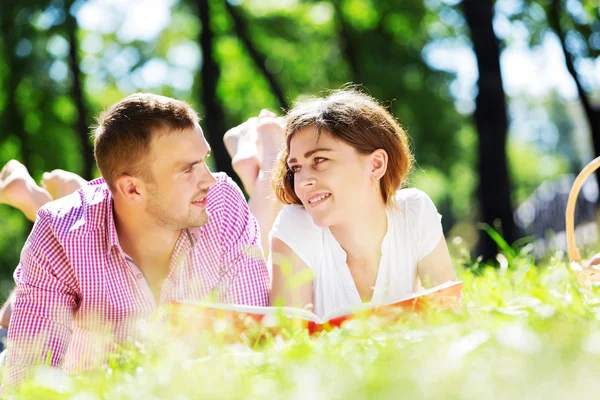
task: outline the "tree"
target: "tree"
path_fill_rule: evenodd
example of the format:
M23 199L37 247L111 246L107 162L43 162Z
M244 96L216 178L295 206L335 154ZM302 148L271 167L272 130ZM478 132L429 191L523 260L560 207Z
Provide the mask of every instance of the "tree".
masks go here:
M240 11L234 6L227 1L225 1L226 8L233 21L234 27L236 34L243 44L246 50L252 59L255 65L261 72L267 81L272 92L278 100L280 108L285 110L289 107L284 95L284 92L278 83L273 73L270 72L266 65L266 58L256 47L253 43L247 28L246 22Z
M220 171L224 172L235 180L242 187L240 182L231 165L231 160L222 141L222 137L226 130L224 122L224 113L222 105L217 92L217 85L220 74L220 69L214 57L213 44L214 39L211 24L211 16L209 4L209 0L197 0L197 9L201 24L201 31L199 37L199 41L203 57L203 62L201 70L201 100L204 107L204 128L212 149L216 164L216 168Z
M65 6L66 19L65 24L66 31L70 46L69 51L69 65L72 77L71 92L72 97L77 109L76 130L79 139L83 161L82 175L87 180L91 180L95 164L92 145L89 138L88 115L87 107L85 102L84 93L82 85L82 74L79 65L79 41L77 35L77 23L75 17L69 12L75 0L68 0Z
M575 66L575 60L579 57L587 55L599 54L600 47L595 50L589 48L593 33L590 26L583 24L574 24L572 17L568 12L564 11L560 0L552 0L547 10L549 25L559 38L565 59L566 66L575 83L577 88L577 92L589 124L595 157L600 157L600 107L594 105L589 95L584 88L580 77ZM567 44L567 36L574 31L580 33L579 37L583 39L581 44L585 44L578 53L575 49L571 50ZM597 172L597 181L600 182L600 172ZM600 12L596 11L597 17L600 16ZM570 29L564 25L570 25ZM585 40L587 36L590 40Z
M565 60L565 65L575 84L580 101L589 126L594 153L596 157L600 156L600 104L594 101L592 94L600 89L592 76L586 76L578 66L587 63L592 63L600 57L600 45L598 45L598 23L600 16L600 6L596 0L523 0L520 9L509 17L514 21L519 21L525 24L529 32L529 45L533 48L540 45L547 34L551 32L558 38ZM600 183L600 170L595 175Z
M501 223L502 236L510 244L516 239L513 215L510 199L510 187L506 156L507 120L506 101L501 79L498 42L493 29L493 0L463 0L462 4L466 21L470 29L473 49L477 59L479 76L478 81L479 90L476 99L476 109L474 113L475 124L477 128L479 141L479 158L478 162L479 176L479 196L483 222L493 227L497 226L497 221ZM494 258L497 252L497 246L486 232L482 230L480 243L484 259L488 260Z
M3 58L7 66L4 81L4 90L6 97L6 104L0 115L0 124L2 128L2 141L12 136L18 139L20 146L22 161L26 166L30 166L30 143L24 131L24 120L17 104L17 90L22 79L27 73L28 62L27 57L32 50L31 36L32 32L28 24L23 20L27 16L19 12L23 9L12 2L3 5L3 10L0 14L0 26L3 54Z

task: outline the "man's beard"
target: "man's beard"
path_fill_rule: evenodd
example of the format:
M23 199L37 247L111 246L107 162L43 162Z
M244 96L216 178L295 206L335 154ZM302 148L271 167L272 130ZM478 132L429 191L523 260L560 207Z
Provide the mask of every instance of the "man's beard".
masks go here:
M209 216L206 208L201 211L199 215L192 217L189 212L189 207L187 215L181 214L176 214L173 209L172 204L166 201L162 202L157 194L157 190L153 188L149 190L149 196L145 212L146 211L150 217L154 219L157 225L172 230L181 230L194 227L199 227L204 225L208 222Z

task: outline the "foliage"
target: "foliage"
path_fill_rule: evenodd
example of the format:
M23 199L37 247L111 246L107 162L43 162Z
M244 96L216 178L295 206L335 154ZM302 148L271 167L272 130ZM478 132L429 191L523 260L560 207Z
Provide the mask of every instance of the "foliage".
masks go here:
M249 43L264 57L264 67L284 94L288 104L354 81L386 105L408 130L417 162L411 184L427 191L435 200L446 231L479 220L476 190L477 134L468 119L475 93L459 93L455 70L440 67L431 61L432 48L460 49L469 46L469 35L458 0L403 1L311 0L249 0L228 2L246 23ZM154 2L147 6L140 1L121 2L47 0L3 1L0 24L0 166L13 157L24 162L38 181L44 171L59 168L82 173L84 156L76 125L81 112L91 127L97 113L134 91L151 91L188 101L206 118L200 94L203 83L200 74L204 58L197 40L203 28L197 14L197 0ZM258 113L262 107L283 111L263 71L251 56L224 1L210 0L211 26L215 36L215 57L222 73L217 83L218 98L224 109L224 126L231 127ZM31 225L18 213L0 204L0 279L10 279ZM583 10L570 8L565 24L578 55L583 73L597 55L597 30L588 17L595 15L594 1L585 0ZM548 26L542 12L550 0L525 0L510 3L520 6L501 15L527 28L533 45L539 43ZM545 148L541 159L530 154L527 165L521 165L521 159L512 155L516 202L524 198L538 181L548 176L528 170L552 157L553 148ZM77 41L86 110L80 108L75 100L67 16L77 17ZM572 128L563 114L557 121L550 121L558 127L562 147ZM546 107L552 120L560 101ZM566 147L559 151L572 160L573 150ZM209 138L213 146L221 140L218 136ZM560 156L551 163L563 166ZM581 46L585 38L589 55ZM508 153L519 152L511 145ZM511 37L501 37L510 45ZM566 2L577 5L579 0Z
M416 315L402 315L399 323L390 324L374 318L349 322L341 329L311 337L302 329L282 328L258 344L250 342L247 335L236 334L237 340L230 340L232 333L226 325L211 331L197 330L185 340L177 340L172 336L124 348L112 357L109 368L71 377L54 370L42 369L22 387L19 398L131 399L136 398L271 398L309 397L314 398L449 398L476 399L593 397L600 387L594 374L600 352L600 296L582 291L562 258L553 257L536 267L526 250L519 253L499 270L484 267L477 275L462 269L461 276L465 283L463 303L457 310ZM471 261L464 258L455 261L464 266L472 266Z
M0 114L4 134L0 136L0 165L14 157L23 161L37 180L44 171L59 168L82 173L82 155L76 129L77 114L88 111L76 106L69 52L70 45L66 23L68 12L78 17L79 68L83 77L85 102L89 110L86 120L90 126L99 112L128 93L136 91L150 91L188 100L204 117L204 106L199 99L203 58L198 42L201 28L195 1L182 0L165 9L163 19L152 28L133 30L143 10L126 4L104 5L99 2L71 2L53 1L8 2L3 9L2 30L11 32L0 40ZM449 89L454 74L433 69L426 64L421 53L425 45L440 33L432 27L443 25L437 12L418 2L336 1L289 1L282 4L247 1L235 6L236 12L246 21L250 42L265 58L265 66L282 89L288 103L337 88L350 81L357 83L389 107L409 131L420 167L438 170L444 175L460 159L456 134L465 123L465 117L455 111ZM222 72L216 89L224 110L225 126L231 127L267 108L282 111L262 72L254 63L234 27L234 23L223 1L210 1L211 23L215 38L215 56ZM7 251L0 254L0 275L7 277L11 274L28 230L27 224L12 224L2 218L0 225L10 224L12 229L0 232L0 242ZM17 216L3 208L3 215ZM211 137L213 147L220 137Z

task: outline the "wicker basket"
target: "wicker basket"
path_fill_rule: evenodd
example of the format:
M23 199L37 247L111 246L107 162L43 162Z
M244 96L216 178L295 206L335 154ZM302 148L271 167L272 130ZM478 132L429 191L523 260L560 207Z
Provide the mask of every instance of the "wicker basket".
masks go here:
M589 267L586 262L582 262L580 253L576 245L575 236L575 225L574 221L576 202L581 189L586 179L600 167L600 156L590 162L579 174L576 178L571 189L568 200L566 211L566 231L568 255L571 266L577 274L581 283L596 283L600 282L600 269L596 266Z

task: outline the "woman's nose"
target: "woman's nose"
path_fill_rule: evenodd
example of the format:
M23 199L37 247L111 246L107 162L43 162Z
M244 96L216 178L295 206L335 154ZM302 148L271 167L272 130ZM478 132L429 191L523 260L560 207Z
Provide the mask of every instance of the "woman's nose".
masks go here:
M308 172L304 172L304 170L301 170L297 176L298 181L298 185L304 187L314 185L315 181L315 179L313 175Z

